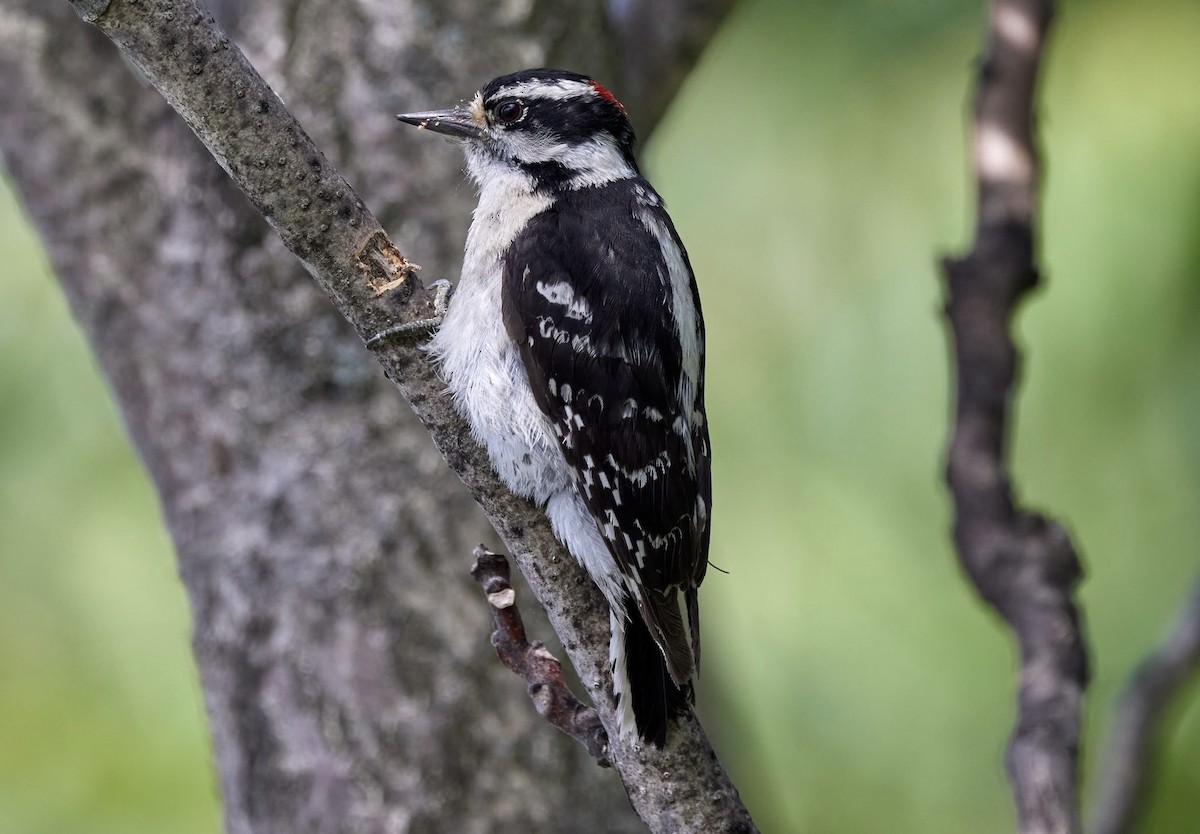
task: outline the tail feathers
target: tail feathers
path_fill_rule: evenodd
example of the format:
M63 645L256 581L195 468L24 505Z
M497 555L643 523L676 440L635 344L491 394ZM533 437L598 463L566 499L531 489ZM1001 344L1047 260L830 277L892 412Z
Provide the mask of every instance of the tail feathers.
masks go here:
M699 676L701 655L700 626L698 603L698 593L696 587L690 587L684 591L685 601L688 617L695 675Z
M668 725L671 720L687 713L694 698L693 687L690 678L677 686L670 673L662 651L654 640L648 627L634 607L629 618L619 619L614 612L611 622L613 629L614 690L621 710L623 730L635 729L643 740L661 747L665 741Z
M677 589L672 588L663 594L644 591L637 595L637 607L652 638L659 647L671 677L677 686L683 686L691 681L695 673L695 657L691 636L684 624L679 602ZM694 621L698 624L698 616Z

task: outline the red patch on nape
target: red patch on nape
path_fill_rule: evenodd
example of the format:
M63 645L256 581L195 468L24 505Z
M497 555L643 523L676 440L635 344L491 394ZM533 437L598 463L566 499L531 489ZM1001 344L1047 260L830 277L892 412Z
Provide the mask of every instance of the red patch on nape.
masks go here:
M603 99L617 106L624 115L626 111L624 107L618 99L607 89L594 80L590 80L588 83L595 92Z

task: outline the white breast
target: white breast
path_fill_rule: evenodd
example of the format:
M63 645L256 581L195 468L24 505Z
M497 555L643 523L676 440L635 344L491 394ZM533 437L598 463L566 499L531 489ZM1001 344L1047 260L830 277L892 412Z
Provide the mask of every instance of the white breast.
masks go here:
M550 205L550 199L534 193L531 179L512 167L497 164L484 154L468 153L468 167L475 181L481 184L480 198L467 239L463 270L446 317L430 345L460 412L467 418L477 439L484 445L500 478L515 492L543 504L554 493L572 488L570 472L548 423L534 399L517 349L504 328L501 304L502 254L529 220Z

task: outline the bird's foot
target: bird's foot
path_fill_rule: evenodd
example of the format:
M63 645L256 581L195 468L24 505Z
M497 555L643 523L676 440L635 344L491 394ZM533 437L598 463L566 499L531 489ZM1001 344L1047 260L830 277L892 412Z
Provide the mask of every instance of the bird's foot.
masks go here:
M427 288L434 291L433 316L427 318L399 324L387 328L368 339L365 343L367 347L374 347L386 341L398 338L412 338L436 331L443 321L448 310L449 300L454 288L447 279L440 279L429 284Z

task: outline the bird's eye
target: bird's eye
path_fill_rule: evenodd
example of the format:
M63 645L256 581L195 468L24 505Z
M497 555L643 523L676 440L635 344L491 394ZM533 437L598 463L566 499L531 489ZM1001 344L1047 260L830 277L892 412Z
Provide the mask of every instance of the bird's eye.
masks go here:
M520 121L524 114L525 109L519 101L506 101L498 106L495 111L495 116L500 123L506 125L511 125Z

